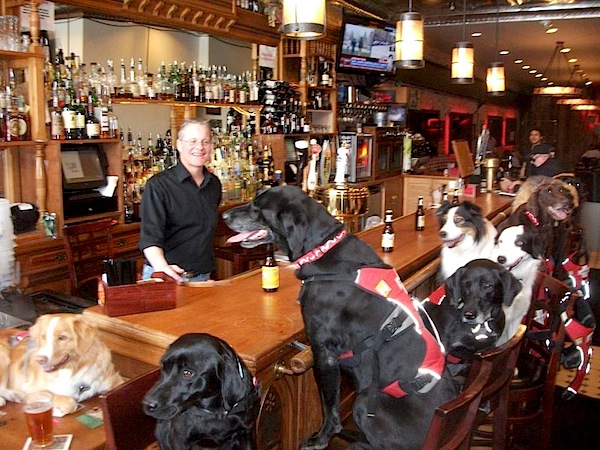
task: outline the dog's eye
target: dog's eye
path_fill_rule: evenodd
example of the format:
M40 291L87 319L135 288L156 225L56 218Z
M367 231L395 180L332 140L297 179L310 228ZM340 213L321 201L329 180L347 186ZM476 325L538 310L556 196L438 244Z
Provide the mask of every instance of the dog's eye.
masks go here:
M524 243L522 240L517 240L515 243L516 246L521 247L525 244Z
M483 289L485 292L489 292L493 291L494 287L494 285L490 283L484 283L483 285Z
M454 221L455 224L459 225L465 222L464 218L463 218L459 216L455 216Z
M189 379L193 378L194 374L194 372L188 369L184 369L182 373L184 379Z
M68 336L66 335L62 334L58 336L58 340L60 341L64 341L68 339Z

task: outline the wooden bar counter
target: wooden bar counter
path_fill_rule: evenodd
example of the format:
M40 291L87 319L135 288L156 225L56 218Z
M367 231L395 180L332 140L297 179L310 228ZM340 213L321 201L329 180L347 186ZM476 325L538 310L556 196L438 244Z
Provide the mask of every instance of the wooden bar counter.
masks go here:
M290 360L299 352L290 345L295 340L306 343L302 317L297 300L300 284L294 274L294 265L280 262L280 289L274 293L265 293L261 288L261 272L254 271L217 283L212 287L177 286L177 309L117 317L107 317L100 306L91 307L83 313L100 328L103 339L113 352L116 362L124 376L133 376L159 365L160 358L169 344L182 334L194 332L210 333L226 340L241 356L250 369L261 380L263 395L258 428L260 449L296 449L301 440L318 429L321 422L320 404L311 370L299 375L290 370ZM381 225L358 235L377 250L385 262L396 268L403 279L437 258L441 244L438 234L439 226L433 209L426 212L426 226L423 232L415 232L414 215L405 216L393 222L396 235L394 252L385 254L380 249ZM512 199L494 194L484 194L472 200L481 207L485 216L491 218L508 208ZM349 398L351 393L343 393L343 398Z

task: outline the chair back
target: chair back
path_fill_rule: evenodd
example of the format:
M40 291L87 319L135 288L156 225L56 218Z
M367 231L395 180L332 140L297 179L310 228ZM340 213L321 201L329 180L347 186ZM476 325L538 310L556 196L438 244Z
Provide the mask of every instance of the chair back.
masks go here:
M138 377L130 380L108 392L100 396L104 419L104 424L106 436L106 450L143 450L156 440L155 435L156 420L142 412L142 401L145 395L159 379L161 370L157 368Z
M515 335L503 345L475 355L467 379L467 384L480 371L482 366L489 364L491 368L491 374L488 381L484 387L481 401L482 407L479 412L476 421L476 426L482 424L490 413L493 412L492 431L481 432L480 430L475 431L471 444L475 446L491 446L496 449L506 449L508 404L510 384L513 377L520 350L523 342L526 330L525 325L519 325Z
M573 306L577 297L572 288L560 281L539 271L533 290L532 305L526 319L528 326L526 337L518 360L519 375L512 383L510 391L509 422L513 429L525 426L523 434L529 438L537 434L536 442L530 444L541 449L549 449L552 432L552 418L554 398L554 389L565 337L564 319L572 314ZM536 434L531 431L537 430Z
M472 429L482 396L484 388L488 382L492 369L492 363L486 362L478 366L477 373L473 370L470 382L457 397L438 407L435 412L422 450L444 450L465 449L469 448Z
M102 219L104 220L92 221L63 227L63 238L67 259L72 295L83 297L90 297L84 289L84 283L98 279L103 272L103 260L113 258L111 228L113 219ZM92 295L97 287L97 283L94 283L89 291Z

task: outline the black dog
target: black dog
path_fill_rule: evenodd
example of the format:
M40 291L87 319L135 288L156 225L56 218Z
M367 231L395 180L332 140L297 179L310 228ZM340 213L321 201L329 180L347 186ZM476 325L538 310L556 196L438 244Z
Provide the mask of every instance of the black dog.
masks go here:
M161 360L161 372L160 379L146 395L143 402L143 406L145 413L157 419L156 436L162 450L218 449L237 450L248 450L256 448L253 438L253 429L259 410L260 397L252 375L236 353L227 343L211 335L198 333L183 335L170 345Z
M521 288L519 281L507 270L499 264L485 259L475 259L459 269L445 281L446 298L438 305L428 301L424 303L425 308L436 326L448 354L463 360L470 360L474 354L502 344L498 340L504 330L505 322L503 306L510 306Z
M333 435L342 431L339 407L340 395L340 366L349 371L354 378L357 394L354 406L354 418L369 444L353 444L350 448L370 448L380 450L395 450L421 447L436 407L454 397L457 392L449 373L444 368L444 356L438 344L420 321L419 313L410 309L412 299L396 284L397 274L384 264L368 244L343 230L343 225L329 214L323 207L297 187L284 186L272 188L259 195L252 203L229 210L222 215L228 226L239 233L234 239L247 248L272 241L301 267L295 273L304 282L299 297L306 331L314 356L314 375L321 395L324 419L321 429L302 443L301 449L325 449ZM392 274L389 279L376 278L370 284L385 288L375 292L354 282L370 271L366 267ZM425 356L442 356L441 368L424 367ZM389 300L388 287L409 300L402 304Z

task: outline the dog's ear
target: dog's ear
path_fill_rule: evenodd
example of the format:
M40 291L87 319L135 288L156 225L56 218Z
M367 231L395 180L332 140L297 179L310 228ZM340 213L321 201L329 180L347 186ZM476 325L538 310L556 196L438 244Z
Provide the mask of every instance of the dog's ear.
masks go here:
M82 317L75 317L75 314L71 323L72 327L72 332L75 343L77 353L81 355L87 353L93 345L97 332L97 328L89 323L87 320Z
M532 193L529 198L527 202L527 210L529 210L535 217L539 217L540 211L539 205L540 187L533 192Z
M466 270L464 266L458 269L445 281L446 291L446 301L452 306L456 306L460 303L461 295L460 282L463 272Z
M438 219L440 226L443 226L444 222L444 218L449 209L453 206L452 205L449 201L444 201L441 205L436 211L435 213Z
M219 361L217 371L217 375L221 382L221 392L224 408L228 410L233 407L235 403L239 401L246 396L249 390L247 387L253 385L252 376L233 349L222 343L221 348Z
M503 304L507 306L511 306L516 296L522 288L521 282L508 270L502 269L501 277L503 286Z

